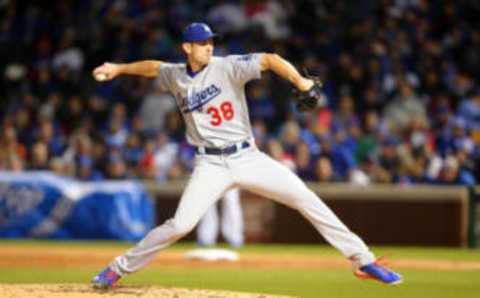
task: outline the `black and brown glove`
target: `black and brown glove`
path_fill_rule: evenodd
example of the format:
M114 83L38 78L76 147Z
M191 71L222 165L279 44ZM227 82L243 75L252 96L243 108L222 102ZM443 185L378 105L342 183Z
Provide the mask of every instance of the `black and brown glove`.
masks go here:
M313 86L308 90L303 92L296 89L294 89L294 97L297 101L296 106L297 110L300 112L312 111L318 108L323 107L327 105L327 99L322 89L322 84L319 78L315 76L313 76L306 74L305 77L314 81Z

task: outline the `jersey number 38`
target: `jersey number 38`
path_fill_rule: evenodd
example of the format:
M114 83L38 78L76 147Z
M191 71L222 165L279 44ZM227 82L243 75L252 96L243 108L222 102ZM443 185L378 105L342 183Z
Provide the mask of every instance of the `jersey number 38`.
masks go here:
M229 121L233 119L234 115L234 111L232 103L229 101L223 101L219 106L219 108L215 107L210 107L207 109L207 113L211 115L211 119L210 122L213 126L217 126L221 125L223 121Z

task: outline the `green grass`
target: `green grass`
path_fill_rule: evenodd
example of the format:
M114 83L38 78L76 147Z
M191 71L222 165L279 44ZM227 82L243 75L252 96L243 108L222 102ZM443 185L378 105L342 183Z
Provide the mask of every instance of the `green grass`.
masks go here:
M406 279L404 285L389 287L378 283L358 281L347 269L329 269L321 270L295 269L281 270L245 268L240 269L210 268L201 269L193 268L147 268L145 270L129 276L121 283L125 285L157 285L167 287L182 287L220 289L249 292L256 292L289 295L298 297L315 298L319 297L352 298L366 297L371 298L383 297L388 298L469 298L480 297L480 271L444 271L418 270L400 270ZM4 268L0 267L0 283L87 283L99 268ZM438 259L449 260L480 261L480 250L444 248L374 247L374 251L380 254L391 253L394 258ZM309 256L340 256L337 252L328 246L298 245L248 245L244 248L240 249L240 253L273 254L295 254ZM78 246L87 249L128 248L132 244L113 242L12 241L0 241L1 246L37 246ZM189 243L179 243L168 250L183 251L196 247Z

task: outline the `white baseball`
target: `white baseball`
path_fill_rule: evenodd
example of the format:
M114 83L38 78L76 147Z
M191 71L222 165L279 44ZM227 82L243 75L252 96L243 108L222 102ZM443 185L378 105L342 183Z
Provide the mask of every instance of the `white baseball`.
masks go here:
M94 76L97 81L103 81L107 80L107 75L103 73L97 73L99 74L95 74L95 76Z

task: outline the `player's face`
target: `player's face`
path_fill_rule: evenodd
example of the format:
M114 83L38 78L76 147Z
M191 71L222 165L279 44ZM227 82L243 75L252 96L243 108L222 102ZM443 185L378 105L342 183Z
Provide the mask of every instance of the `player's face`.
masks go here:
M194 61L200 65L207 65L213 53L214 46L213 41L213 39L209 39L204 41L196 42L191 43L190 52L189 54L187 50L187 54L192 61Z

